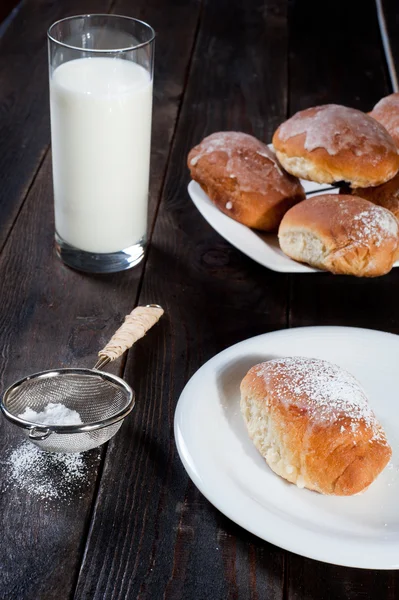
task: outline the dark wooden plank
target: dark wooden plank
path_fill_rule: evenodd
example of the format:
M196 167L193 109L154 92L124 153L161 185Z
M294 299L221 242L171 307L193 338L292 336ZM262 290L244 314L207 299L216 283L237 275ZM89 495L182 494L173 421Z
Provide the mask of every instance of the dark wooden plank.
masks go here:
M323 564L319 562L290 555L287 565L287 577L289 584L287 595L288 600L369 600L396 600L398 596L398 575L396 571L376 571L344 568L332 565Z
M48 76L46 32L51 23L65 16L87 12L107 12L113 0L36 0L23 2L15 18L11 21L0 40L0 135L2 141L0 147L0 202L2 218L0 230L0 248L1 248L16 218L39 166L49 147L50 133L48 94Z
M315 105L334 102L369 111L375 103L389 88L374 0L366 0L360 5L354 2L327 0L323 5L314 1L298 0L291 0L290 37L290 113ZM355 22L359 24L354 31Z
M84 275L65 268L56 257L53 248L53 222L51 162L48 154L33 184L0 258L0 275L3 283L0 301L0 341L3 359L0 368L1 388L27 373L57 366L75 365L90 366L94 364L97 350L104 344L135 303L143 265L131 271L106 277ZM89 475L81 496L74 494L68 502L54 501L44 504L34 496L11 485L7 486L9 470L6 460L12 450L20 445L20 434L1 419L0 430L0 509L2 516L0 555L0 599L48 600L72 597L84 547L100 462L96 453L89 457ZM158 39L158 53L164 60L158 60L155 81L155 103L153 135L150 216L150 227L153 221L167 163L168 151L173 134L198 18L199 7L197 2L187 3L170 1L164 21L167 25L167 35ZM118 12L145 17L158 28L165 10L162 0L143 1L132 7L129 2L118 2L114 8ZM48 85L44 77L36 83L39 88ZM121 472L117 466L113 475L120 478ZM19 177L16 164L14 176ZM112 485L108 489L109 494L113 493ZM179 34L184 26L184 36Z
M173 434L173 417L177 399L188 378L203 362L228 345L255 334L286 326L286 277L267 271L234 249L209 227L190 202L186 190L188 179L186 156L190 148L205 135L220 129L239 129L269 140L276 123L286 115L286 6L280 1L209 1L204 4L199 34L178 127L140 298L143 303L156 300L166 308L166 315L154 331L129 355L125 375L137 391L137 410L125 424L119 438L110 444L77 591L77 598L108 599L189 599L282 599L284 553L240 529L214 509L190 483L177 455ZM168 36L168 31L160 29L160 35Z
M321 103L335 102L367 110L389 90L374 2L370 0L363 1L360 9L359 4L339 0L327 0L322 3L298 1L291 3L290 19L290 109L292 113L303 108ZM291 299L289 321L291 326L322 325L328 324L369 327L392 331L399 331L399 324L395 301L399 284L399 273L397 268L389 275L380 279L370 280L333 276L329 274L291 276ZM355 600L365 598L382 600L394 598L399 576L394 572L380 572L342 568L309 560L290 554L287 566L287 600L314 599ZM310 23L312 34L308 35Z

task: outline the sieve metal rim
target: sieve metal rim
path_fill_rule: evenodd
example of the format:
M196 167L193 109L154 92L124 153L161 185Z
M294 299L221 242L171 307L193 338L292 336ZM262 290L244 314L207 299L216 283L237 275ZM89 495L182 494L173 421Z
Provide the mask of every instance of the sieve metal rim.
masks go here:
M135 394L131 387L122 379L115 375L94 369L82 368L61 368L43 371L29 375L15 382L6 389L0 400L0 408L5 417L14 424L24 429L47 432L46 437L52 433L65 434L81 433L99 430L114 424L122 420L131 412L135 405ZM124 389L128 396L128 401L126 407L120 410L114 415L101 420L77 425L45 425L23 420L8 410L7 405L7 401L14 390L25 382L34 379L44 378L44 379L68 373L69 374L77 374L96 375L113 383Z

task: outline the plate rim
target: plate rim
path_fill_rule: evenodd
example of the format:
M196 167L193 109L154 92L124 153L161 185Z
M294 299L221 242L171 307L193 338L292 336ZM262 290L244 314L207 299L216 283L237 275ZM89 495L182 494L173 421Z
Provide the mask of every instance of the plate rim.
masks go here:
M250 232L256 235L254 231L245 225L236 221L218 209L212 202L196 180L190 179L187 189L190 199L198 211L201 215L214 231L240 252L265 268L267 268L274 272L286 274L314 274L329 273L328 271L315 268L305 263L301 263L286 256L287 260L286 266L282 265L279 266L272 262L268 263L259 259L255 254L242 249L239 244L232 240L232 236L224 232L220 227L216 226L209 219L202 207L203 200L200 198L198 203L198 193L195 186L198 186L201 191L207 198L212 208L218 212L223 221L223 217L228 220ZM271 247L266 240L262 240L266 247L272 251ZM318 189L307 193L317 194L322 193ZM399 267L399 259L393 264L392 268ZM338 189L331 186L329 187L332 189ZM328 192L325 188L324 192Z
M187 189L190 199L198 211L208 224L224 239L243 254L256 262L265 268L267 268L275 272L287 274L318 274L326 272L293 260L288 257L287 266L286 268L278 268L272 263L267 264L259 259L255 254L252 254L245 251L230 238L232 237L221 232L221 228L217 227L209 220L193 195L198 196L198 191L195 189L197 185L203 194L207 197L212 207L220 213L220 217L228 219L248 231L256 235L255 232L245 225L233 219L219 210L211 201L206 193L196 181L192 179L190 179ZM269 244L263 240L263 242L269 250ZM199 202L203 202L201 198ZM289 267L292 263L293 267Z
M266 537L257 531L242 518L226 507L212 491L206 487L206 483L187 460L184 438L180 428L180 417L186 402L187 391L205 368L209 369L212 362L221 361L240 346L267 336L288 336L293 332L305 331L309 333L316 332L320 333L337 332L341 334L351 332L362 333L368 335L390 337L399 343L399 336L394 333L360 327L351 327L330 325L320 326L297 327L274 330L244 339L226 348L209 359L192 375L183 388L176 405L174 419L174 437L179 456L189 477L206 499L218 510L233 522L257 537L282 549L301 556L329 564L352 568L379 570L399 570L399 541L394 544L391 553L396 555L397 559L389 558L390 563L385 559L372 565L368 560L342 560L338 557L331 557L330 552L325 550L309 551L309 548L301 549L301 543L297 544L295 533L291 543L282 542L274 532ZM326 538L318 532L307 532L307 536L319 542ZM280 521L292 529L296 528L300 531L304 531L300 526L289 523L286 519L278 517ZM268 509L263 508L272 518L277 519Z

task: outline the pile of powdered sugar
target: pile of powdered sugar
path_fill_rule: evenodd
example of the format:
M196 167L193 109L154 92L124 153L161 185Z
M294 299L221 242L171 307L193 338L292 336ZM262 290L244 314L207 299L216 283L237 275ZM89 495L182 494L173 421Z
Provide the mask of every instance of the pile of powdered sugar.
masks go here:
M71 409L60 403L51 403L51 402L46 405L42 411L37 412L28 406L25 408L24 412L19 414L18 417L26 421L46 425L72 425L83 424L79 413L75 410Z
M1 461L6 470L7 476L7 486L12 485L19 489L44 501L53 500L69 501L73 496L80 495L90 479L87 476L90 470L90 461L86 454L66 454L45 452L28 441L24 441L14 449Z
M305 410L313 422L320 424L329 424L338 420L349 418L352 422L351 430L355 432L357 423L361 421L372 430L374 439L381 438L383 433L369 404L365 393L356 379L349 373L338 366L323 360L300 357L288 357L290 358L275 359L260 365L256 368L256 375L264 379L272 398L277 401L293 405Z

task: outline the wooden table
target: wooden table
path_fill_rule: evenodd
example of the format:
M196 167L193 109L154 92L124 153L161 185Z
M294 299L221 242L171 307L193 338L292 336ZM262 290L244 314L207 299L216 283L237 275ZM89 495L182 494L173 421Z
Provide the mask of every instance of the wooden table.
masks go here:
M0 174L1 388L28 373L57 366L92 365L97 351L136 303L159 302L167 315L116 370L137 390L137 407L111 443L87 457L91 464L86 488L67 502L45 502L8 483L9 473L5 457L21 443L20 433L2 419L0 466L1 495L0 598L4 600L46 599L250 600L393 599L399 597L397 573L359 570L331 566L290 554L247 533L213 508L189 480L178 457L173 435L173 417L177 399L189 377L208 359L231 344L260 333L288 327L327 324L368 327L399 333L399 268L381 279L366 280L328 275L282 275L263 268L232 247L205 222L188 198L186 156L190 148L207 134L224 129L242 130L268 141L277 125L293 112L315 104L338 102L366 110L392 89L373 0L339 0L191 0L25 0L0 38ZM153 25L157 33L149 246L144 262L134 270L105 277L84 275L66 268L55 256L53 242L53 210L45 30L50 23L66 15L107 11L139 17ZM394 61L399 65L399 9L396 0L383 0Z

